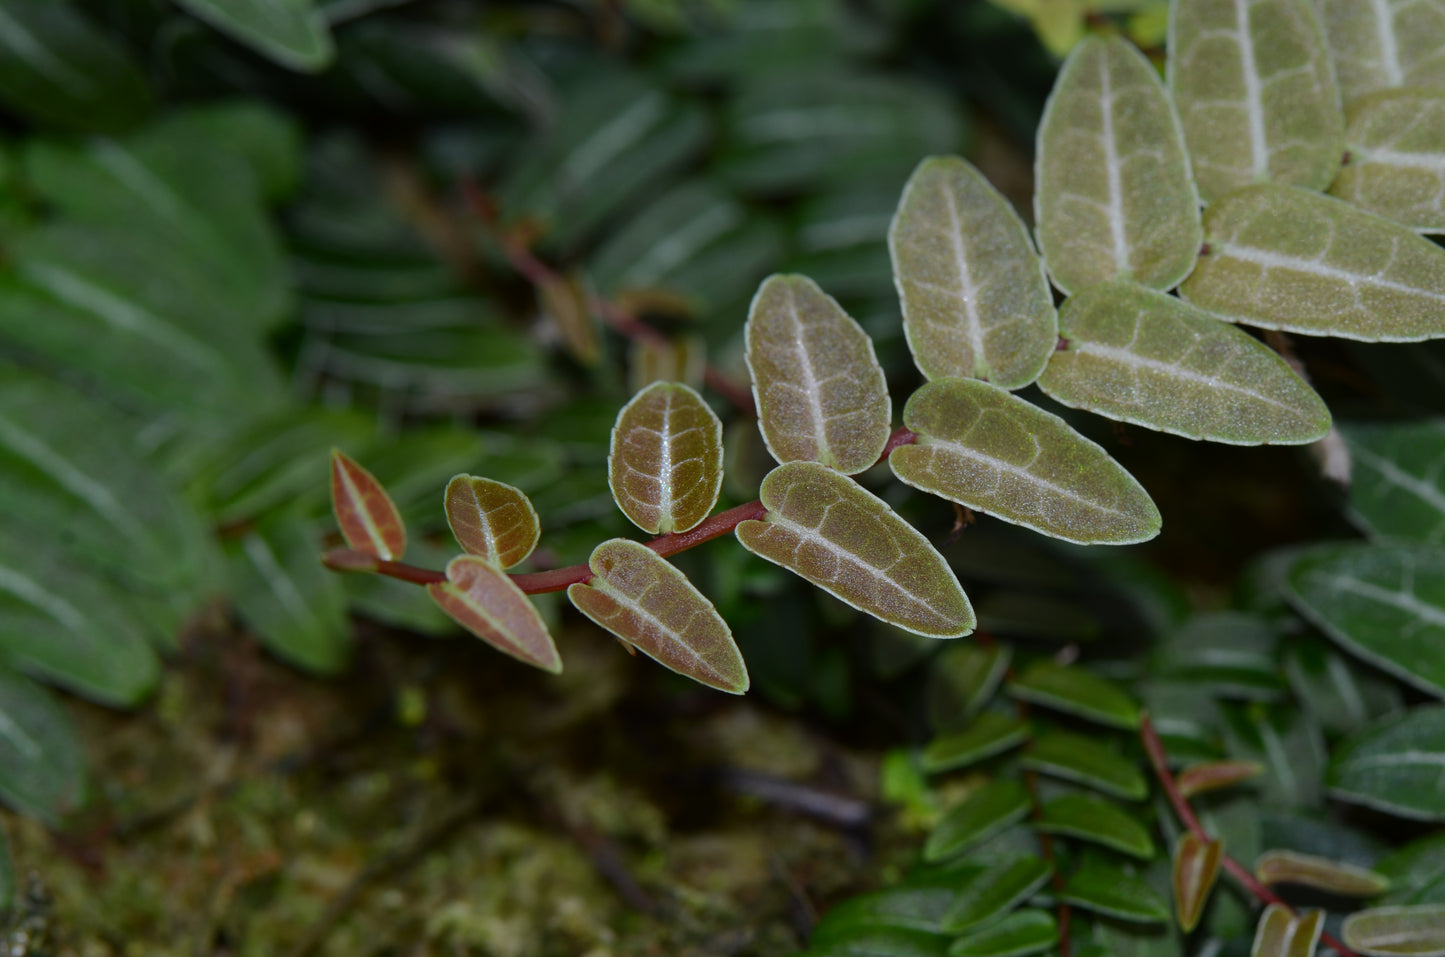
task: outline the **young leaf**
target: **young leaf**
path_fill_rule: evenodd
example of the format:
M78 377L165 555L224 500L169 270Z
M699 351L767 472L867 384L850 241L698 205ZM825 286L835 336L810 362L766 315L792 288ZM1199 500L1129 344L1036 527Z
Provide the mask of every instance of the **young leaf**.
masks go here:
M1132 923L1159 923L1169 920L1169 905L1143 880L1113 865L1091 858L1067 879L1063 888L1058 895L1060 899L1083 909Z
M1202 840L1192 832L1187 831L1181 835L1173 857L1172 882L1178 923L1185 933L1191 932L1198 923L1218 875L1223 843L1218 840Z
M463 550L493 563L503 569L516 565L531 554L540 538L540 522L533 504L522 491L505 483L469 475L456 475L447 483L444 496L444 506L449 526Z
M1058 417L1000 389L976 380L950 378L928 383L911 396L904 410L904 425L917 434L916 443L895 449L888 459L893 472L906 484L1063 540L1083 544L1123 544L1147 540L1157 535L1162 519L1143 487L1099 446L1078 434Z
M1287 907L1279 904L1270 904L1261 915L1250 952L1250 957L1313 957L1323 928L1324 911L1313 910L1297 916L1291 913Z
M1314 855L1288 850L1274 849L1266 851L1256 859L1254 870L1256 878L1263 884L1287 883L1307 886L1333 895L1357 897L1374 897L1389 889L1389 880L1372 870Z
M702 521L716 504L723 478L722 423L697 393L684 384L659 382L642 389L621 411L612 432L609 454L609 484L619 508L641 529L653 534L688 531Z
M1059 73L1039 127L1035 165L1034 207L1040 247L1055 285L1067 294L1095 283L1124 278L1161 291L1173 288L1193 267L1202 236L1197 194L1177 116L1155 68L1133 44L1123 38L1090 36L1075 46Z
M1066 346L1054 355L1038 384L1054 400L1116 419L1190 438L1237 444L1301 444L1318 440L1328 433L1331 419L1325 403L1278 354L1253 337L1176 298L1131 283L1115 282L1093 285L1067 300L1060 311L1060 334Z
M1015 697L1101 723L1126 729L1138 728L1141 707L1134 699L1115 684L1085 668L1058 664L1048 659L1041 659L1032 663L1008 685L1008 691Z
M1187 798L1203 793L1226 788L1260 775L1264 770L1263 766L1251 761L1230 761L1226 760L1193 765L1177 774L1176 783L1181 795Z
M1349 510L1354 521L1371 539L1398 540L1438 543L1445 541L1445 433L1445 420L1428 420L1417 422L1376 425L1348 423L1339 428L1347 443L1354 468L1349 491Z
M1182 123L1201 197L1208 203L1237 188L1269 180L1319 190L1326 188L1339 170L1344 128L1334 74L1313 8L1307 0L1174 0L1170 10L1168 80Z
M1132 800L1142 800L1148 793L1148 785L1137 765L1094 738L1058 730L1051 730L1040 735L1022 757L1023 765L1066 779L1079 782L1109 794Z
M745 327L747 360L762 433L770 453L780 462L816 461L847 475L861 472L875 464L889 438L892 402L869 335L807 276L775 275L764 281L754 298Z
M944 919L944 929L950 933L962 933L986 923L1012 910L1035 893L1049 878L1053 869L1049 863L1031 854L1004 858L969 881L961 891L957 903Z
M1035 907L1017 911L956 940L949 949L949 957L1020 957L1049 949L1058 943L1058 928L1053 914Z
M889 246L902 305L906 337L916 365L930 379L961 377L984 379L1004 389L1019 389L1037 379L1055 346L1057 321L1047 278L1021 219L1001 194L968 162L958 157L931 157L921 162L907 183L889 233Z
M712 605L681 572L647 546L625 539L614 539L597 546L588 561L594 576L588 584L573 584L566 589L569 598L587 617L666 667L706 685L735 694L745 693L749 685L746 668L728 627Z
M1330 188L1330 193L1365 210L1399 222L1421 233L1445 233L1445 90L1409 88L1368 95L1352 104L1347 115L1345 166Z
M1445 706L1421 706L1401 715L1386 718L1348 739L1336 749L1327 771L1326 782L1332 795L1347 802L1364 805L1399 817L1431 821L1445 820L1445 807L1440 800L1440 768L1445 765Z
M309 73L319 72L332 62L334 49L326 18L315 7L313 0L175 0L197 17L281 65L294 70Z
M1346 945L1359 953L1379 957L1442 957L1445 953L1445 904L1381 907L1362 910L1348 915L1344 920L1342 934Z
M495 648L524 662L553 673L561 672L562 664L552 639L535 607L505 573L484 558L464 554L453 559L447 566L447 582L426 585L431 597L454 621Z
M966 729L940 736L932 740L923 753L922 764L925 771L936 772L957 769L1017 746L1029 739L1029 728L1027 723L1013 716L993 711L981 713Z
M1206 210L1204 221L1206 252L1179 290L1186 300L1229 321L1261 327L1368 341L1410 341L1445 336L1445 251L1399 224L1358 209L1345 202L1302 189L1278 185L1261 185L1238 190L1216 201Z
M803 577L853 607L906 630L933 637L957 637L970 633L976 624L972 607L952 571L927 539L893 512L887 504L839 473L814 462L792 462L773 469L763 480L760 496L768 514L762 519L739 523L735 535L748 550Z
M1027 789L1011 778L998 778L980 788L959 804L950 809L929 835L923 853L925 861L937 861L953 857L1023 819L1029 812L1031 804Z
M1438 651L1445 638L1445 555L1438 547L1422 545L1325 546L1307 551L1296 563L1288 579L1288 596L1297 609L1341 646L1408 683L1438 697L1445 697L1445 658Z
M58 827L63 817L77 809L85 801L87 785L84 753L67 711L42 688L28 678L0 666L0 799L16 811L33 816L53 828Z
M1349 108L1359 97L1389 88L1410 85L1439 87L1445 82L1445 10L1437 4L1398 0L1364 3L1353 0L1319 0L1318 7L1326 40L1336 68L1343 101Z
M1115 803L1087 794L1063 795L1044 804L1035 824L1039 831L1064 835L1099 844L1143 860L1150 860L1155 856L1156 850L1148 829L1137 820L1137 812L1126 811Z
M331 457L331 491L333 510L343 536L350 547L387 561L399 560L406 549L406 531L397 508L385 490L369 472L339 450L333 449Z

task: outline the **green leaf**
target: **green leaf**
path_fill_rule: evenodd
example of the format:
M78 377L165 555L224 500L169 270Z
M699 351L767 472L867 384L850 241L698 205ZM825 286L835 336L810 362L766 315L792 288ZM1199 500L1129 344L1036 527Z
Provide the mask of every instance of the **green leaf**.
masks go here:
M1330 431L1330 413L1323 401L1277 353L1253 337L1176 298L1129 283L1113 282L1091 286L1066 301L1060 313L1060 334L1066 347L1055 353L1038 384L1056 401L1115 419L1191 438L1237 444L1301 444L1318 440Z
M1267 328L1369 341L1415 341L1445 335L1445 251L1397 223L1360 210L1342 201L1293 187L1262 184L1225 195L1206 210L1204 221L1206 252L1179 291L1190 302L1229 321Z
M1439 86L1445 82L1445 11L1435 4L1414 3L1409 0L1385 0L1379 3L1358 3L1353 0L1321 0L1317 5L1338 77L1343 101L1348 108L1361 96L1389 88L1408 85Z
M1316 635L1306 635L1288 643L1285 656L1285 670L1297 700L1328 734L1343 735L1378 717L1403 710L1403 698L1401 686L1387 675L1342 652L1326 638Z
M1160 290L1172 289L1192 270L1202 236L1198 207L1199 201L1178 120L1156 69L1134 45L1123 38L1090 36L1074 47L1056 80L1039 127L1036 151L1034 208L1040 247L1055 285L1067 294L1096 283L1123 278Z
M770 453L780 462L817 461L848 476L874 466L890 436L891 404L884 375L867 333L808 277L774 275L761 285L752 303L746 324L747 362L761 430Z
M950 957L1021 957L1049 949L1058 943L1058 926L1052 914L1041 909L1023 909L1015 912L990 925L961 937L953 943L948 952Z
M1120 868L1091 858L1066 879L1064 887L1059 893L1059 899L1083 909L1121 920L1136 923L1158 923L1168 921L1170 914L1167 902L1143 880Z
M1313 957L1323 928L1324 911L1314 910L1298 915L1293 914L1285 905L1271 903L1260 917L1250 952L1250 957Z
M1335 895L1357 897L1374 897L1389 889L1388 879L1369 869L1315 855L1280 849L1264 851L1255 861L1254 876L1263 884L1293 884L1305 886Z
M1017 907L1042 887L1052 874L1053 867L1041 858L1030 855L1015 855L1003 859L971 879L961 890L957 902L944 919L944 928L951 933L963 933L1003 915Z
M3 828L0 828L0 912L9 912L14 905L18 881L8 836Z
M174 0L177 4L221 31L281 65L297 71L312 73L319 72L329 66L334 57L334 48L326 20L311 0Z
M1391 882L1391 889L1380 903L1405 905L1428 904L1445 905L1445 830L1418 838L1375 860L1374 870Z
M913 886L904 885L850 897L828 910L814 930L813 947L847 939L857 932L873 928L898 928L936 934L942 933L942 918L958 897L956 889L949 886Z
M1324 546L1311 550L1298 560L1290 574L1288 596L1301 613L1347 650L1404 681L1431 694L1445 698L1445 658L1438 653L1445 636L1445 552L1433 545Z
M1216 881L1220 867L1223 842L1216 840L1201 840L1194 832L1186 831L1180 837L1172 862L1172 883L1178 924L1185 933L1191 932L1197 925Z
M1282 697L1289 687L1281 675L1276 653L1278 639L1270 622L1261 616L1237 611L1222 611L1195 615L1165 638L1156 651L1156 667L1161 675L1205 686L1219 696L1255 700L1269 700Z
M953 857L1026 817L1031 805L1029 794L1022 784L1010 778L999 778L983 786L948 811L929 835L923 853L925 861L936 861Z
M1320 190L1327 187L1339 169L1343 137L1343 119L1333 70L1313 8L1307 0L1234 0L1228 3L1205 0L1174 0L1170 14L1168 80L1180 117L1202 199L1208 204L1234 189L1268 180Z
M967 728L937 737L930 742L923 754L922 763L926 771L937 772L961 768L993 755L1017 746L1028 740L1030 735L1028 724L1015 716L992 711L980 713Z
M1008 685L1008 691L1015 697L1104 724L1127 729L1138 728L1141 707L1134 699L1116 684L1084 668L1059 664L1049 659L1039 659L1032 663Z
M1144 860L1150 860L1155 856L1156 850L1148 829L1137 821L1137 812L1126 811L1114 803L1088 794L1068 794L1050 801L1043 806L1034 825L1041 831L1073 837L1099 844Z
M1445 954L1445 905L1433 905L1378 907L1355 912L1345 917L1342 933L1346 945L1357 952L1375 957L1394 957L1398 955L1413 957L1440 957Z
M448 482L444 496L444 507L448 523L457 541L467 553L479 556L505 569L524 561L535 548L540 536L540 520L531 502L522 491L508 484L477 476L457 475Z
M843 475L814 462L791 462L772 470L763 481L760 496L767 513L762 520L742 521L735 534L747 550L792 571L855 608L908 631L933 637L958 637L972 632L976 620L968 600L948 565L926 538L894 513L888 505Z
M1011 645L996 643L986 646L970 643L956 643L948 646L940 653L929 668L928 705L930 720L935 731L951 730L965 723L981 710L998 688L1010 664L1012 657Z
M1348 445L1353 467L1349 492L1349 509L1352 520L1372 539L1413 541L1437 543L1445 541L1445 486L1442 482L1441 467L1445 467L1445 420L1434 419L1416 422L1381 424L1344 423L1339 428Z
M1140 800L1148 795L1148 785L1137 765L1097 739L1059 730L1050 730L1039 735L1022 757L1023 765L1095 788L1105 793L1132 800Z
M823 940L815 940L806 957L945 957L950 940L946 937L908 928L884 926L863 926L847 925L846 933L834 937L829 935L821 922L819 927L824 930Z
M204 105L171 112L152 128L156 137L184 142L224 144L226 151L242 158L251 169L262 197L269 201L281 200L294 193L302 174L302 131L297 117L261 99L236 99L227 101L209 102Z
M334 514L343 536L351 548L387 561L401 560L406 548L406 530L398 510L385 489L372 474L339 450L333 449L331 455L331 495Z
M947 156L924 159L909 178L889 233L889 245L903 310L905 334L916 365L929 378L967 377L987 380L1004 389L1020 389L1037 378L1055 347L1057 318L1043 265L1031 243L1024 224L1007 200L966 160Z
M561 672L562 662L544 622L529 599L508 576L485 559L470 554L453 558L446 568L447 582L426 585L433 600L458 624L495 648L523 662L553 673Z
M1123 544L1147 540L1157 535L1162 519L1143 487L1099 446L1075 432L1062 419L987 383L965 379L942 379L925 385L911 396L904 410L904 425L918 435L915 444L895 448L888 460L893 472L906 484L1057 538L1081 544Z
M85 802L87 786L84 752L68 714L45 690L21 675L0 666L0 799L16 811L33 816L53 828Z
M1326 783L1332 795L1349 803L1360 804L1400 817L1434 821L1445 820L1445 808L1439 800L1439 770L1445 763L1445 706L1422 706L1374 724L1348 739L1336 749L1327 770Z
M1227 755L1256 762L1266 770L1258 781L1259 800L1267 806L1278 805L1305 807L1316 804L1321 798L1321 785L1326 757L1325 743L1320 728L1307 713L1285 702L1270 704L1222 702L1220 706Z
M1353 102L1347 114L1345 166L1330 188L1331 194L1375 214L1390 218L1422 233L1445 233L1445 90L1408 88L1374 94Z
M594 575L588 584L571 584L566 591L571 602L594 622L671 670L714 688L736 694L744 693L750 685L746 668L728 626L713 606L680 571L650 548L626 539L612 539L596 547L588 563Z

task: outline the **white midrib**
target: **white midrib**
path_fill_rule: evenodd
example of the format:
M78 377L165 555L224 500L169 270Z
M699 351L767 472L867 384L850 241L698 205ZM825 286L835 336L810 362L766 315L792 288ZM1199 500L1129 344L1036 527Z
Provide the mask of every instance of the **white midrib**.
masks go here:
M1439 293L1376 276L1355 273L1305 258L1247 246L1224 242L1219 245L1219 253L1268 268L1294 270L1330 279L1342 281L1354 286L1363 284L1425 298L1436 302L1445 303L1445 293Z
M1125 229L1121 174L1118 145L1115 139L1111 76L1107 57L1100 57L1100 68L1102 136L1104 145L1109 196L1108 201L1108 211L1113 241L1116 276L1128 272L1130 265L1128 242Z
M1438 153L1410 152L1386 149L1376 149L1356 147L1353 151L1353 162L1357 164L1364 162L1371 162L1398 168L1419 169L1434 171L1445 171L1445 157Z
M1234 392L1289 411L1298 411L1288 404L1228 381L1218 379L1159 360L1147 358L1124 348L1094 343L1077 339L1070 342L1070 350L1079 354L1094 355L1132 367L1146 369L1213 389Z
M371 542L376 554L386 560L391 560L395 557L386 543L385 538L376 524L369 509L365 507L365 500L363 494L354 481L346 467L338 469L338 474L347 493L347 497L354 505L354 511L359 517L368 538ZM484 517L482 532L490 537L490 528ZM482 514L480 507L477 513Z
M1393 13L1389 0L1370 0L1376 23L1381 61L1387 76L1388 86L1395 87L1405 85L1405 74L1401 64L1397 38L1395 34Z
M958 293L963 304L967 321L972 363L976 372L980 369L983 353L983 332L976 299L976 287L972 280L963 243L962 222L953 192L944 183L940 188L949 217L950 226L949 235L959 275L959 286Z
M603 579L590 586L609 597L622 608L654 627L660 633L672 638L674 643L688 654L697 664L705 666L710 673L721 676L714 665L697 652L680 637L681 633L669 626L643 606L638 599L634 599L621 593Z
M1345 761L1346 766L1352 770L1364 768L1389 767L1401 765L1438 765L1445 769L1445 753L1429 751L1407 750L1386 754L1370 756Z
M1423 602L1413 594L1386 589L1357 579L1336 575L1322 576L1321 581L1325 586L1352 593L1398 609L1423 620L1427 624L1437 627L1445 627L1445 609Z
M670 395L666 400L661 411L661 426L659 438L658 476L660 483L658 507L660 522L668 526L665 531L671 531L674 524L673 470L671 425L672 401Z
M796 291L788 288L788 314L793 324L794 338L802 360L798 366L802 380L801 384L808 398L811 414L814 441L819 461L827 463L832 459L825 428L826 415L821 402L818 380L813 367L813 360L805 335L805 328L797 308Z
M1249 24L1249 14L1250 0L1235 0L1236 23L1245 91L1245 105L1248 117L1251 146L1252 173L1254 181L1262 181L1267 177L1269 156L1262 102L1262 91Z
M980 453L975 449L959 443L949 442L930 438L926 446L948 451L967 459L979 462L1003 472L1025 480L1030 483L1095 510L1109 514L1127 517L1127 512L1107 506L1081 495L1069 488L1058 485L1040 477L1027 469Z
M1354 446L1351 450L1356 457L1366 462L1392 484L1410 493L1445 515L1445 496L1439 488L1399 468L1397 464L1360 446Z

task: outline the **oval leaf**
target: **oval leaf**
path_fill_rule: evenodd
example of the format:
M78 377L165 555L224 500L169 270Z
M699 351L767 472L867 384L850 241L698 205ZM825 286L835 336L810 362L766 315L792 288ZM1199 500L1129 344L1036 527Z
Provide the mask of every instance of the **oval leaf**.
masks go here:
M1053 868L1047 861L1031 855L1007 857L971 879L962 890L954 907L944 918L943 926L948 933L962 933L996 918L1015 908L1041 888L1051 875Z
M906 484L1065 541L1086 544L1123 544L1147 540L1158 533L1161 521L1157 508L1137 481L1096 444L1075 432L1062 419L1002 390L976 380L944 379L924 385L909 399L904 412L904 425L918 435L916 443L894 449L888 461L896 476Z
M1009 667L1012 657L1011 646L1001 643L985 646L969 643L957 643L949 646L935 658L929 669L927 698L930 721L935 730L949 730L965 724L986 705L997 689Z
M1266 884L1297 884L1317 889L1333 895L1357 897L1370 897L1378 895L1389 889L1389 880L1372 870L1314 855L1289 850L1276 849L1266 851L1256 859L1254 872L1257 879Z
M1436 821L1445 820L1445 808L1440 799L1440 773L1445 764L1445 706L1416 707L1405 714L1385 719L1349 739L1336 749L1327 771L1326 782L1334 796L1342 800L1371 807L1400 817Z
M1115 684L1082 667L1062 665L1048 659L1040 659L1030 664L1008 687L1008 692L1015 697L1101 723L1127 729L1138 728L1141 708L1134 699Z
M342 534L350 548L387 561L399 560L406 549L406 532L399 512L386 491L370 473L339 450L333 449L331 457L331 491L333 510Z
M535 607L507 575L486 559L470 555L453 558L446 568L447 582L426 585L431 597L454 621L495 648L524 662L554 673L561 672L562 664L552 639Z
M1314 910L1296 916L1287 907L1277 904L1270 904L1263 913L1258 924L1249 957L1313 957L1323 926L1324 911Z
M1114 803L1088 794L1068 794L1050 801L1043 806L1035 824L1038 830L1077 838L1102 845L1143 860L1150 860L1155 856L1156 850L1148 829L1137 820L1137 812L1126 811Z
M1445 233L1445 89L1406 88L1370 95L1352 104L1347 115L1345 166L1330 188L1330 193L1363 209L1397 221L1421 233Z
M485 478L458 474L447 483L444 497L446 517L454 536L466 553L478 556L502 568L508 568L522 561L532 553L540 537L540 522L532 503L524 493L511 485Z
M619 507L630 520L647 532L657 534L688 531L702 521L716 504L723 478L722 423L697 393L684 384L659 382L642 389L621 411L612 432L609 456L609 485Z
M958 157L931 157L918 165L907 183L889 233L889 246L903 311L905 333L916 364L927 378L967 377L987 380L1005 389L1019 389L1037 379L1055 345L1057 320L1044 268L1029 239L1025 225L1005 198L968 162Z
M1060 899L1083 909L1133 923L1159 923L1169 920L1168 904L1143 880L1113 865L1090 859L1068 878L1058 895Z
M966 595L944 559L921 534L895 514L888 505L844 476L815 462L792 462L772 470L763 481L759 497L768 511L764 519L740 522L735 533L746 549L799 575L853 607L909 631L933 637L958 637L972 632L976 619Z
M0 668L0 799L16 811L34 816L52 828L59 826L63 817L77 809L85 801L87 782L84 751L67 712L44 689L27 678L6 668Z
M1123 281L1093 286L1065 301L1060 313L1060 335L1067 346L1053 356L1038 385L1056 401L1111 418L1190 438L1236 444L1304 444L1326 436L1332 419L1325 403L1273 350L1251 336L1174 297Z
M1346 945L1359 953L1383 957L1441 957L1445 954L1445 904L1382 907L1363 910L1349 915L1344 920L1342 934Z
M1186 300L1226 320L1261 327L1368 341L1410 341L1445 336L1445 251L1397 223L1360 210L1340 200L1287 186L1263 185L1235 191L1207 208L1204 219L1206 253L1179 290Z
M332 40L325 18L311 0L175 0L194 15L281 65L297 71L317 72L329 65L334 55Z
M750 686L746 668L728 627L712 605L681 572L650 548L627 539L614 539L597 546L588 562L594 576L589 583L569 585L567 592L572 603L590 619L666 667L711 687L740 695Z
M1143 799L1148 793L1147 783L1137 764L1125 758L1097 739L1059 730L1051 730L1035 739L1031 747L1021 758L1024 765L1062 778L1079 782L1109 794L1132 800Z
M1418 3L1413 0L1383 0L1363 4L1355 0L1318 0L1317 5L1338 77L1343 102L1350 107L1358 97L1388 88L1408 85L1445 86L1445 9L1435 3Z
M999 778L981 787L962 802L949 810L930 834L924 848L924 859L928 861L942 860L959 854L1026 817L1031 807L1029 794L1022 784L1010 778Z
M1121 37L1086 37L1070 54L1056 80L1039 128L1035 166L1037 185L1034 202L1040 248L1055 285L1067 294L1098 282L1124 278L1160 290L1172 289L1192 270L1202 236L1196 190L1177 116L1155 68L1134 45Z
M1176 782L1181 795L1188 798L1198 794L1229 787L1262 774L1265 768L1256 762L1235 760L1231 761L1219 761L1193 765L1178 774Z
M950 948L948 957L1020 957L1049 949L1058 943L1058 926L1052 914L1037 907L1014 912L996 922L956 940Z
M875 464L887 442L891 423L891 404L885 379L868 335L840 306L808 277L774 275L761 285L752 303L745 328L747 361L762 434L770 452L778 462L817 461L846 475L861 472Z
M925 771L936 772L960 768L1021 744L1029 739L1029 728L1027 723L1016 717L998 712L990 711L979 715L968 728L938 737L929 743L922 756L922 765Z
M1173 860L1172 879L1177 919L1182 930L1187 934L1197 925L1219 873L1223 843L1218 840L1203 840L1193 833L1186 831L1180 838Z
M1445 462L1445 420L1381 425L1343 424L1339 428L1348 446L1353 468L1349 493L1349 508L1353 521L1371 538L1439 543L1445 540Z
M911 886L905 885L853 896L830 908L815 929L814 946L826 939L846 939L846 935L856 928L879 927L896 927L935 934L942 933L942 918L956 901L957 893L955 887L927 885Z
M1343 141L1343 122L1334 75L1315 14L1308 0L1174 0L1170 10L1168 81L1182 123L1201 197L1208 203L1239 187L1270 180L1321 190L1327 188L1339 168Z

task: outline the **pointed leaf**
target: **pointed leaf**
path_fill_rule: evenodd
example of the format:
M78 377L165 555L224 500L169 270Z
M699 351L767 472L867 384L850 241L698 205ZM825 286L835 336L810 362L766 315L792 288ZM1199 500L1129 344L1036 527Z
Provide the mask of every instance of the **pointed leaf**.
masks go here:
M1009 693L1015 697L1101 723L1126 729L1138 728L1140 708L1137 702L1113 682L1098 676L1084 667L1062 665L1048 659L1040 659L1031 664L1007 686Z
M1148 785L1138 766L1095 738L1058 730L1050 730L1036 738L1031 747L1022 756L1023 765L1066 779L1079 782L1111 795L1133 800L1143 799L1148 793Z
M911 886L905 885L853 896L830 908L816 927L812 940L813 946L846 938L858 930L873 927L894 927L936 934L942 933L942 918L958 898L955 887L929 885Z
M1345 945L1359 953L1379 957L1442 957L1445 953L1445 904L1370 908L1350 914L1345 918L1342 930Z
M970 163L958 157L932 157L919 164L906 186L889 233L889 245L903 310L905 334L916 365L928 378L967 377L987 380L1004 389L1020 389L1037 378L1055 345L1057 322L1046 275L1021 219L1005 199Z
M1324 911L1313 910L1297 916L1286 907L1279 904L1270 904L1261 915L1250 952L1250 957L1313 957L1323 928Z
M953 573L934 547L881 500L842 475L814 462L794 462L779 466L765 477L759 497L768 511L763 519L740 522L735 533L745 548L798 574L853 607L906 630L933 637L955 637L969 634L976 624L972 607Z
M457 623L495 648L524 662L553 673L561 672L562 664L552 639L535 607L506 574L483 558L464 554L453 559L447 566L447 582L426 585L433 600Z
M684 384L659 382L642 389L621 411L612 432L609 456L609 484L618 505L631 521L652 534L688 531L702 521L716 504L723 478L722 423L697 393Z
M1179 291L1188 301L1229 321L1261 327L1368 341L1410 341L1445 336L1445 251L1400 224L1365 212L1339 200L1293 187L1266 185L1237 190L1209 206L1204 218L1206 252Z
M1148 829L1138 821L1137 812L1126 811L1115 803L1089 794L1068 794L1045 803L1035 823L1038 830L1048 833L1060 834L1099 844L1143 860L1150 860L1155 856L1156 850Z
M712 605L680 571L647 546L625 539L614 539L597 546L588 562L594 576L589 583L569 585L568 597L577 608L602 627L670 669L716 689L741 694L750 686L746 668L728 627Z
M194 15L274 61L291 69L311 73L324 69L334 58L334 48L325 18L311 0L175 0Z
M1173 859L1172 880L1177 920L1182 930L1188 934L1197 925L1218 876L1222 852L1222 842L1218 840L1202 840L1192 832L1186 831L1180 838Z
M1031 804L1029 794L1022 784L1010 778L999 778L981 787L962 802L949 810L931 832L924 847L924 860L937 861L955 856L1028 816Z
M1170 290L1192 270L1202 236L1197 194L1177 116L1155 68L1133 44L1123 38L1092 36L1082 41L1070 54L1056 80L1039 128L1035 169L1037 184L1034 201L1040 247L1055 285L1067 294L1098 282L1125 278L1155 289Z
M774 275L761 285L752 303L746 325L747 360L762 433L769 450L779 462L817 461L847 475L871 468L882 452L890 432L891 404L885 380L868 334L808 277Z
M1365 210L1399 222L1421 233L1445 233L1445 89L1408 88L1377 93L1354 102L1347 115L1345 167L1330 188L1330 193ZM1445 30L1445 10L1441 27Z
M956 940L949 949L949 957L1020 957L1049 949L1058 943L1058 926L1052 914L1044 910L1031 908L1017 911L997 921Z
M493 563L504 570L526 559L533 551L540 537L540 522L535 509L525 493L511 485L490 479L467 475L456 475L445 488L444 505L449 526L463 550Z
M944 918L944 928L951 933L961 933L981 925L1014 909L1040 889L1048 881L1053 869L1047 861L1031 855L1006 857L971 879L962 890L954 907Z
M1086 910L1133 923L1159 923L1169 920L1169 905L1143 880L1113 865L1091 858L1068 878L1058 896L1062 900Z
M1301 885L1335 895L1357 897L1374 897L1389 889L1389 880L1372 870L1314 855L1288 850L1274 849L1266 851L1256 859L1254 870L1256 878L1263 884L1285 883Z
M331 491L333 510L343 536L352 548L388 561L400 560L406 549L406 531L397 508L385 490L369 472L339 450L333 449L331 459Z
M993 711L988 711L978 715L966 729L937 737L931 741L923 753L922 763L925 771L934 772L957 769L1017 746L1029 739L1029 728L1027 723L1013 716Z
M1416 707L1403 715L1386 718L1348 739L1336 749L1327 772L1326 782L1332 795L1347 802L1364 805L1399 817L1433 821L1445 820L1445 807L1440 800L1440 773L1445 764L1445 706Z
M1438 87L1445 84L1445 9L1437 3L1418 3L1411 0L1385 0L1363 4L1355 0L1319 0L1317 5L1337 73L1343 101L1348 108L1359 97L1389 88L1413 85Z
M1318 440L1328 433L1331 419L1324 401L1271 349L1253 337L1176 298L1129 283L1115 282L1092 286L1067 300L1060 312L1060 334L1066 346L1054 355L1038 384L1056 401L1115 419L1191 438L1238 444L1300 444Z
M1417 541L1435 543L1445 542L1445 420L1376 425L1350 423L1339 426L1347 443L1353 466L1348 505L1354 522L1373 539Z
M950 730L965 724L986 705L1002 681L1012 659L1011 646L1001 643L985 646L974 644L957 643L949 646L933 660L928 677L928 705L931 724L936 731Z
M888 459L894 474L906 484L1063 540L1083 544L1124 544L1147 540L1157 535L1162 519L1143 487L1099 446L1075 432L1062 419L987 383L964 379L942 379L925 385L911 396L904 410L904 425L918 435L916 443L895 449Z
M0 799L16 811L33 816L53 828L58 827L64 817L77 809L86 799L87 781L84 751L66 710L41 687L25 677L6 668L0 668Z
M1325 190L1339 169L1343 139L1343 122L1334 74L1310 0L1174 0L1170 13L1168 80L1182 123L1201 197L1208 203L1239 187L1269 181Z
M1178 774L1176 782L1181 795L1187 798L1200 794L1229 787L1260 775L1265 769L1257 763L1250 761L1226 760L1193 765Z

